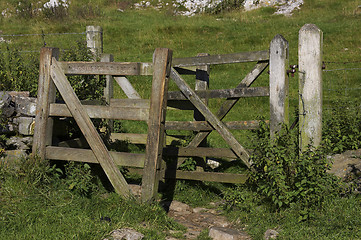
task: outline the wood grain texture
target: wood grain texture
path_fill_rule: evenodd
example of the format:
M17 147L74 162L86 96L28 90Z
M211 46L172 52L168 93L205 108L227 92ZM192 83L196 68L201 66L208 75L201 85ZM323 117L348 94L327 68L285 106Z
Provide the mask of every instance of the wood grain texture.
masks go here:
M33 145L32 150L33 154L38 154L41 159L45 159L45 149L47 145L51 145L52 141L53 120L49 118L50 104L55 102L56 92L55 85L51 79L50 72L50 67L52 62L52 58L57 59L59 56L59 49L55 48L42 48L40 53L39 76L38 88L37 103L35 122L33 140Z
M153 75L152 90L150 100L150 107L148 125L148 133L146 149L146 159L144 169L144 173L142 181L142 201L145 202L149 201L155 198L157 194L159 181L159 170L161 162L164 142L164 126L166 115L167 101L168 79L171 63L172 51L168 49L161 49L159 48L155 50L153 60L153 68L154 72Z
M231 133L227 127L213 114L198 96L187 84L173 68L171 71L171 77L172 79L180 89L183 93L194 105L202 114L213 127L222 137L229 145L235 153L244 163L248 167L252 166L251 165L249 153L239 143Z
M98 161L102 167L107 176L115 190L119 194L128 199L132 195L126 181L120 172L112 157L109 153L87 113L81 104L62 70L54 57L52 61L51 72L51 76L56 86L63 98L69 110L74 118L87 141Z
M93 163L100 163L97 159L92 150L87 149L73 148L65 147L61 147L48 146L46 149L46 159L58 160L73 161ZM121 152L115 152L111 151L110 154L114 160L114 162L117 166L134 167L143 168L144 164L145 154L141 154Z

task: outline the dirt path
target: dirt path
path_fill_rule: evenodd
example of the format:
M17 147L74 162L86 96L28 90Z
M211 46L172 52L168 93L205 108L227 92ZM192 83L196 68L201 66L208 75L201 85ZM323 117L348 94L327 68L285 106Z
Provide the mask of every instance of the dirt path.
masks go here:
M187 232L183 235L187 239L196 239L199 235L204 229L209 229L209 233L212 238L216 240L219 239L240 239L249 240L252 238L242 229L238 229L230 222L224 216L220 215L222 212L214 209L198 208L193 208L183 203L177 201L173 201L169 206L168 215L176 221L187 228ZM168 240L173 240L177 238L168 238Z

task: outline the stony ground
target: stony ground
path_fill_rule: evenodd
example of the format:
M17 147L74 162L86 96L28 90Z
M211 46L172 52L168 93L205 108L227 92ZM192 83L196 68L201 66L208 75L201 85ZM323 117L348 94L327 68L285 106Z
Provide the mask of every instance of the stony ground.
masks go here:
M209 236L216 240L227 239L252 239L243 229L236 228L234 223L228 221L225 217L221 215L221 211L215 209L197 208L192 208L186 204L176 201L170 203L169 208L168 215L176 221L187 228L187 232L183 235L187 239L196 239L204 229L209 229ZM169 238L166 240L173 240L177 238ZM212 203L216 207L218 203Z

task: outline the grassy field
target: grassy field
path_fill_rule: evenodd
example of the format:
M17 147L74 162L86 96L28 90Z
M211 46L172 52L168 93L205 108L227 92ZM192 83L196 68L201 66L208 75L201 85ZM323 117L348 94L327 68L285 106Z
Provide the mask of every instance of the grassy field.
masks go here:
M326 63L326 70L345 69L350 70L324 71L323 78L325 119L330 117L328 110L339 100L360 101L361 73L361 34L358 30L361 18L359 0L306 0L304 5L290 17L273 15L274 8L264 8L248 12L239 9L215 15L205 14L189 17L174 15L172 8L138 10L126 7L131 2L114 0L72 1L67 14L58 10L57 14L30 16L25 9L21 14L16 14L16 1L0 2L0 10L8 9L14 13L9 17L0 16L0 29L3 35L18 35L3 37L6 42L0 42L1 51L17 48L23 51L37 51L44 45L68 50L74 48L78 41L84 41L85 34L45 35L49 33L83 33L87 25L100 25L104 30L104 52L113 54L116 61L138 61L151 62L154 49L160 47L172 48L174 58L195 56L199 53L222 54L251 51L267 50L271 41L276 34L281 34L288 40L290 48L290 64L298 64L298 31L306 23L316 24L324 33L324 45L323 59ZM109 193L99 184L93 184L94 179L81 178L74 173L74 178L56 178L54 171L38 166L34 169L22 169L14 171L0 165L0 239L100 239L115 228L127 226L135 228L145 234L147 239L162 239L170 235L169 230L185 231L166 216L158 205L145 206L122 200L113 193ZM310 221L298 221L301 209L295 204L286 209L274 210L263 203L255 193L240 186L236 189L241 193L244 207L225 208L225 213L244 227L256 239L261 239L268 228L280 229L280 239L361 239L360 197L355 196L331 198L311 213ZM206 205L210 202L225 198L232 187L219 184L202 183L198 184L178 181L174 197L195 206ZM253 66L252 64L232 64L211 67L210 89L232 88L236 86ZM252 120L269 117L269 104L266 98L240 99L225 120ZM292 114L298 106L298 74L290 80L290 90L291 122L296 117ZM151 78L143 77L130 78L142 97L146 98L150 95ZM146 126L123 121L120 131L133 132L145 132ZM168 120L192 120L192 112L181 113L170 110L167 114ZM247 147L252 146L249 132L234 131L235 135ZM227 147L217 134L210 135L209 144L214 147ZM265 72L255 85L268 87L268 76ZM216 110L222 100L211 100L210 105L212 110ZM116 88L116 97L125 97L120 89ZM188 83L194 86L194 78L186 77ZM24 175L34 175L39 178L29 179ZM45 172L50 175L49 180L41 174ZM209 191L214 187L218 188L218 192ZM175 90L175 86L171 82L170 89ZM88 190L92 186L98 186L92 191ZM82 171L89 172L81 167L76 167ZM43 35L21 35L34 33Z

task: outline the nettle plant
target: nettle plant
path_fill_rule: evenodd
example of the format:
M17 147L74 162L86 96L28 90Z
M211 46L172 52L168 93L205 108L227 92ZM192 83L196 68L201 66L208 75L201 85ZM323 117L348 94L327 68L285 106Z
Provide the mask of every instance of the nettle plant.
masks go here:
M293 203L297 203L305 207L310 207L320 205L326 198L338 193L342 189L339 180L325 171L331 166L327 156L327 150L322 146L317 149L313 149L310 147L305 151L301 153L298 144L298 129L290 130L285 125L273 140L269 139L270 133L268 124L262 123L260 129L255 131L255 151L251 159L254 163L254 167L255 171L250 173L250 183L259 193L273 205L278 208L289 206Z

